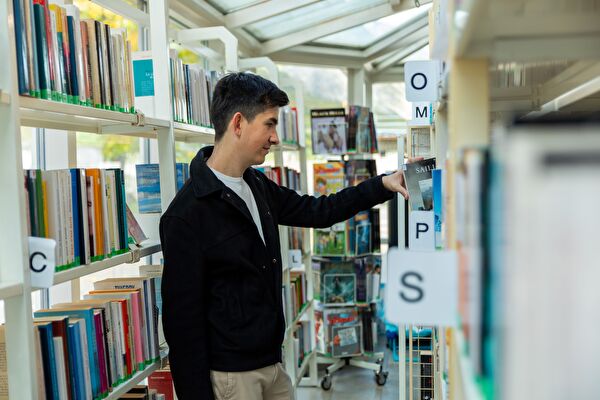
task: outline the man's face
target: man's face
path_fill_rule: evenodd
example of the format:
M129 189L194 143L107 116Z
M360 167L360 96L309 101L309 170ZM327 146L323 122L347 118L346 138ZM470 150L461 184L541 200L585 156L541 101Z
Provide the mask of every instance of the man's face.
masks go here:
M249 123L246 119L243 124L241 143L244 148L244 151L251 161L251 165L258 165L263 163L272 145L280 144L276 128L278 123L279 107L274 107L256 115L254 119Z

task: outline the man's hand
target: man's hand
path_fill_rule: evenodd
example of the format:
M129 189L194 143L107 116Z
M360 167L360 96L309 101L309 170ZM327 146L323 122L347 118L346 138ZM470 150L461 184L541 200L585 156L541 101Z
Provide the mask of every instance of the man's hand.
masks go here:
M395 173L383 177L383 184L386 189L393 192L397 192L401 194L407 200L409 196L404 178L403 171L396 171ZM419 157L415 158L408 159L408 163L412 163L414 162L423 160L423 157Z

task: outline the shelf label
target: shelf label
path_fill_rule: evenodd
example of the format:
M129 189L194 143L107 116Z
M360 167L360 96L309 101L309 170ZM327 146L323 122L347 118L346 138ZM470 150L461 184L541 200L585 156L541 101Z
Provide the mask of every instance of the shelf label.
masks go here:
M31 273L31 284L33 288L50 288L53 284L56 261L55 253L56 241L52 239L41 238L37 237L29 237L29 265Z
M424 61L409 61L404 64L405 77L406 99L411 102L434 102L438 100L438 88L440 69L440 62L437 60L428 60Z
M385 317L389 322L399 325L411 324L418 325L429 325L449 327L457 326L458 302L457 256L454 251L417 252L391 248L388 253L388 279L385 292Z
M415 251L435 251L435 236L434 213L433 211L411 211L409 217L409 249Z
M433 111L431 103L426 103L419 102L417 103L412 103L412 119L410 122L410 126L428 126L432 125L433 117Z
M288 253L289 255L289 267L293 269L297 269L302 268L302 251L300 250L294 250L290 249Z

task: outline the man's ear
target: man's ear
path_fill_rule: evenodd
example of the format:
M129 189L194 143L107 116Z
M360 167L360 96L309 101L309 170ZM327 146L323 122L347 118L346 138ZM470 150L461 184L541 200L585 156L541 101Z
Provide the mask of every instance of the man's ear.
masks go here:
M233 132L236 137L240 137L241 136L242 126L244 119L243 115L239 112L236 112L233 116L231 121L230 124Z

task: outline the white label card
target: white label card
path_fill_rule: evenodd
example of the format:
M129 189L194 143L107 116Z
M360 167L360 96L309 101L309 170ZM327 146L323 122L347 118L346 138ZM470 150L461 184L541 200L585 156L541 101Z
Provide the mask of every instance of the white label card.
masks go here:
M407 324L452 327L457 326L458 301L457 254L453 251L415 252L392 248L388 253L388 278L385 294L385 316L387 321L399 325Z

